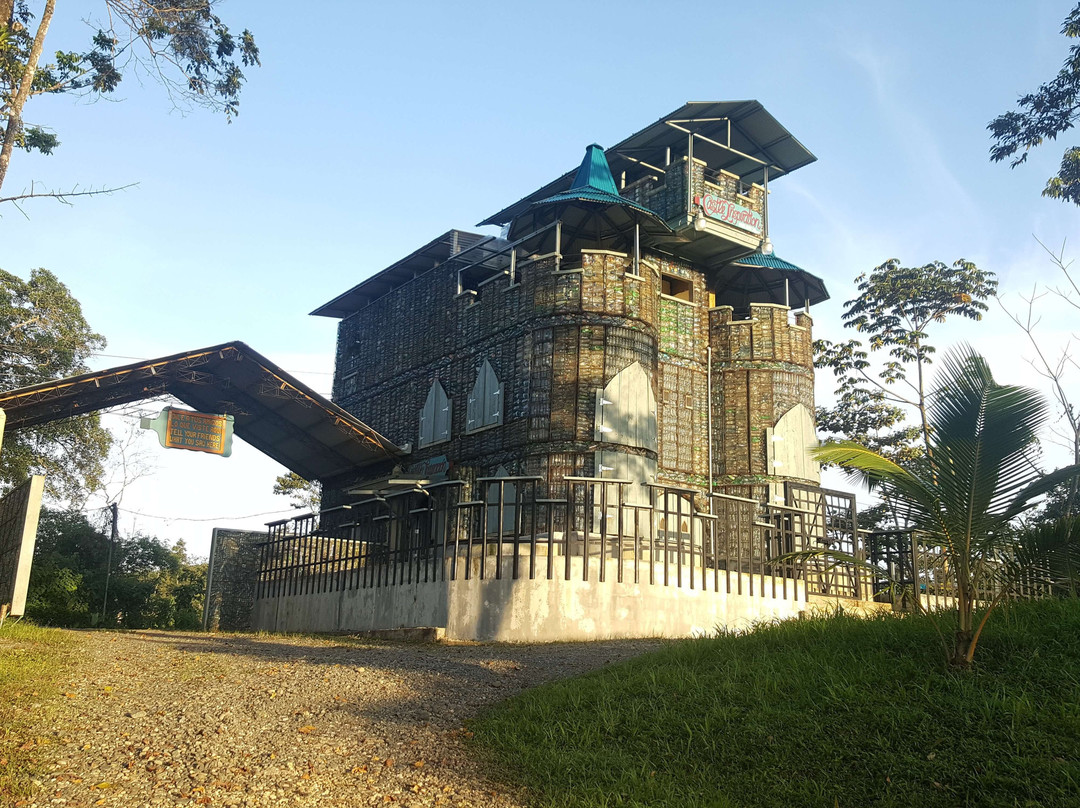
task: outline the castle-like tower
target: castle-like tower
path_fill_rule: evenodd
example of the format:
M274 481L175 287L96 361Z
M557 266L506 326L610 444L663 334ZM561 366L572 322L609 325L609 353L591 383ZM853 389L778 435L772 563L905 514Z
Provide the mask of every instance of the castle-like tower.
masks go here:
M628 500L648 503L651 485L779 498L783 481L817 482L817 469L805 450L814 440L810 305L828 298L821 280L772 254L767 227L768 183L815 159L755 101L687 105L606 152L590 145L580 167L481 223L504 226L500 238L452 230L313 312L340 318L334 400L412 454L390 477L399 482L534 476L551 497L563 496L567 475L630 480ZM345 500L349 488L392 484L392 480L324 480L327 504Z

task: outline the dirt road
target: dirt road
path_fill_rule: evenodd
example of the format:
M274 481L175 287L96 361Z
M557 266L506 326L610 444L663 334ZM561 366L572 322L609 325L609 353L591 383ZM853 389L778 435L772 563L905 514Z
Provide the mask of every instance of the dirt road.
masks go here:
M388 805L516 806L523 798L486 778L469 749L463 721L482 708L542 682L577 674L658 647L657 641L525 646L368 643L349 640L149 632L85 634L81 666L66 686L59 724L41 730L56 756L33 806L295 805L344 806Z

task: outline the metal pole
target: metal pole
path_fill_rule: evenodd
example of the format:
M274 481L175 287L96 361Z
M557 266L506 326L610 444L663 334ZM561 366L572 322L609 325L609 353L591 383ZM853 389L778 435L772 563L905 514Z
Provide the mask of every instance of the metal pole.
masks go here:
M686 177L687 181L687 212L688 218L693 208L693 140L694 136L692 133L688 135L688 148Z
M707 420L708 442L708 492L710 496L710 514L712 511L712 497L714 486L713 424L712 373L712 347L707 345Z
M640 223L635 222L634 241L634 252L633 271L635 275L640 275Z
M108 506L111 512L111 527L110 542L107 557L107 567L101 619L104 621L107 610L108 593L111 574L111 570L114 547L118 534L118 505L114 502Z
M768 241L769 237L768 202L769 193L768 188L769 168L767 164L763 169L763 219L764 241Z

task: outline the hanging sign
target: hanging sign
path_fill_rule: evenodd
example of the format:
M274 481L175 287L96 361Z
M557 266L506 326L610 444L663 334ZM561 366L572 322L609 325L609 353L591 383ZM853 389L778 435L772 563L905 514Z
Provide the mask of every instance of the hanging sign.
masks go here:
M445 454L419 461L411 465L407 468L407 472L432 481L441 481L447 479L447 474L452 465Z
M175 448L200 451L227 457L231 454L234 416L210 414L167 407L155 418L141 418L140 428L152 430L158 435L160 444L166 448Z
M734 226L760 236L763 231L762 215L753 210L718 196L708 194L700 197L695 197L695 204L701 206L706 216Z

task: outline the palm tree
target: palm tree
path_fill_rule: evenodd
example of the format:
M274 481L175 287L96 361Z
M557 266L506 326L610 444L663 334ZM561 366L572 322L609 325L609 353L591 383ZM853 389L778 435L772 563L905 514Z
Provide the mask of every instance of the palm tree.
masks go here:
M1047 406L1039 393L1028 388L996 384L986 361L969 347L963 345L945 356L930 397L929 416L930 435L928 455L917 466L903 467L854 442L833 443L815 450L816 459L853 470L874 488L943 556L943 568L954 586L957 622L951 646L945 641L946 654L951 664L962 667L970 666L980 636L992 611L1011 590L1015 563L1001 563L1015 558L1010 522L1060 481L1078 475L1080 467L1072 466L1043 476L1031 461L1039 431L1047 419ZM997 593L987 602L979 603L979 587L993 576ZM976 609L982 605L981 619L975 625Z

